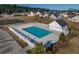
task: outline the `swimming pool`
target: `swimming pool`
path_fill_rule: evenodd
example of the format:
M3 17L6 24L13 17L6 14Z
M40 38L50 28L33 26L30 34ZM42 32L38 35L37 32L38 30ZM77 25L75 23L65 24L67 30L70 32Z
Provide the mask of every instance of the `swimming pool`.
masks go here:
M23 28L24 32L25 31L32 34L33 35L39 38L41 38L51 33L53 33L49 31L35 26L31 26L33 27Z

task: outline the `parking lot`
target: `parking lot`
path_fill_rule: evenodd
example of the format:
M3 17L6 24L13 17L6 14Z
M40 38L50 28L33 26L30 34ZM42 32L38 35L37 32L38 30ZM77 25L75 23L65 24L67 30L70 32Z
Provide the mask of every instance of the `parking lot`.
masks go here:
M0 54L25 54L26 53L24 49L20 47L18 43L5 31L1 29L0 30Z

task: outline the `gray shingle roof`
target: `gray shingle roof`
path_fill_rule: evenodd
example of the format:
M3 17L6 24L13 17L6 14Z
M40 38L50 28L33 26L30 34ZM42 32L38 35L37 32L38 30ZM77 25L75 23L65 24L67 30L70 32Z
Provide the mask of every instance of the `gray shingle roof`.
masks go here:
M55 21L63 27L67 25L69 25L62 19L58 19Z

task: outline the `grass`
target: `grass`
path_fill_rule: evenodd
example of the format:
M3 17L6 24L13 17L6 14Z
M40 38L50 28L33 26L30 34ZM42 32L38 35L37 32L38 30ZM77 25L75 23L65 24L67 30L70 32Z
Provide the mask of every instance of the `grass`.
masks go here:
M67 53L71 54L75 53L79 53L79 29L76 29L75 27L76 25L75 24L70 22L69 24L69 28L71 28L71 34L69 34L69 38L67 38L68 44L68 46L66 48L62 49L62 48L57 51L56 53L59 54L69 54Z
M11 17L6 19L16 19L23 20L28 23L31 22L38 22L48 24L54 20L51 19L38 17L39 16L32 16L34 17L30 16L14 16L16 17Z
M5 29L14 39L19 45L23 48L27 46L28 46L28 44L17 36L17 35L10 31L9 29L5 28Z
M52 22L53 20L47 18L35 17L34 16L34 21L41 23L43 23L48 24Z
M6 25L18 23L23 23L25 21L21 20L11 19L13 20L0 20L0 25Z
M57 52L57 54L62 54L63 53L68 54L68 53L72 54L75 53L79 53L79 43L77 42L79 42L78 38L74 37L75 38L72 38L69 42L67 47L63 49L59 49Z

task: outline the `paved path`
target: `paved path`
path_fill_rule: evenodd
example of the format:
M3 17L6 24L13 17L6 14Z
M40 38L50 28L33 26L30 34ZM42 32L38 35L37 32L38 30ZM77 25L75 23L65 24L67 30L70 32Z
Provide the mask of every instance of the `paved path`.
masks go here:
M19 44L15 41L14 40L7 32L0 29L0 54L26 54L26 51L18 45Z

